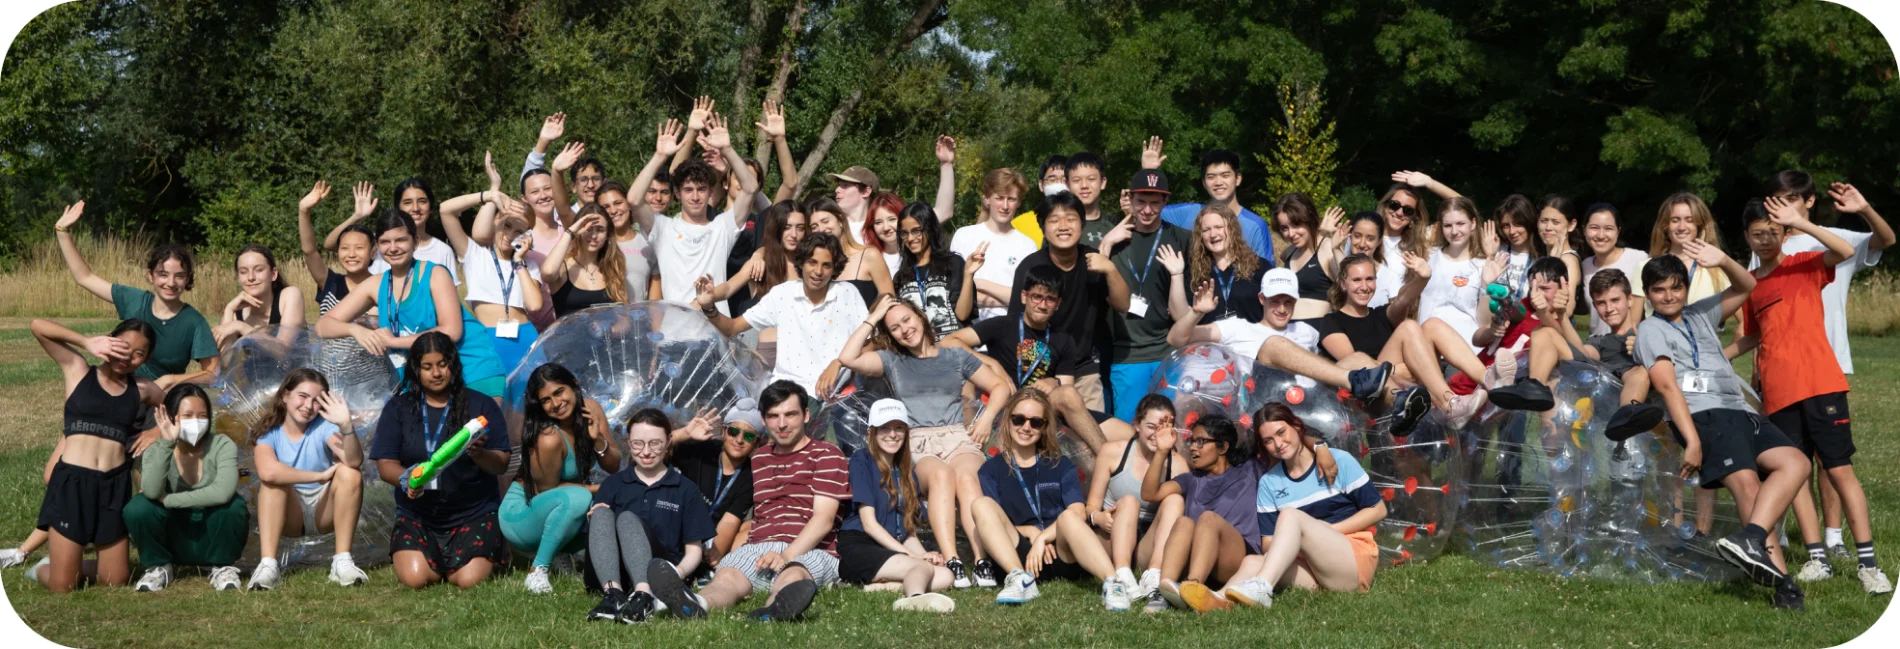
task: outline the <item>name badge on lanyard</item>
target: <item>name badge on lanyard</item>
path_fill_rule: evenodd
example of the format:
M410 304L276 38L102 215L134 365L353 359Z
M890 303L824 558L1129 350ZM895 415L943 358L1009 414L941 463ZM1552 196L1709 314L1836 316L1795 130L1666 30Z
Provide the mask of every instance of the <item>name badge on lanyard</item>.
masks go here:
M497 323L495 327L495 335L500 338L512 340L519 338L519 329L520 323L514 320L510 308L510 300L518 276L517 272L519 268L518 262L511 261L508 272L503 271L498 258L491 249L491 259L498 277L501 295L501 304L504 308L503 316Z

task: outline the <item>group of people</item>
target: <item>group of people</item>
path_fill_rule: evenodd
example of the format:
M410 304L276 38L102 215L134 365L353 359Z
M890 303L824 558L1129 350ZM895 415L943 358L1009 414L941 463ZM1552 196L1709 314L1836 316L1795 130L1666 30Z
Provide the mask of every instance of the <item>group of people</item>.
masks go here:
M1551 375L1560 360L1599 363L1624 380L1607 435L1622 440L1668 423L1683 452L1683 476L1732 493L1748 527L1716 542L1724 557L1775 592L1777 606L1801 608L1800 582L1831 577L1845 517L1866 591L1892 590L1874 559L1867 500L1852 469L1844 305L1849 278L1895 241L1893 231L1849 184L1827 188L1836 212L1862 217L1869 233L1814 226L1815 187L1807 173L1781 171L1743 212L1753 271L1726 255L1710 208L1690 192L1663 201L1647 250L1627 247L1615 206L1507 195L1486 219L1473 200L1421 172L1399 171L1374 210L1350 214L1296 193L1279 197L1265 218L1239 205L1240 157L1212 150L1198 164L1208 202L1171 204L1163 141L1152 137L1113 207L1102 157L1085 152L1044 162L1032 211L1028 179L1010 167L984 174L975 224L952 230L957 142L936 140L941 180L932 202L903 201L863 166L828 175L831 193L799 202L781 108L768 102L759 129L772 143L784 182L767 199L762 166L735 151L726 120L703 98L685 120L658 125L652 154L623 185L577 141L546 155L567 129L564 114L548 117L511 196L490 156L487 190L439 201L425 180L404 180L381 212L373 185L356 184L352 213L319 242L312 215L331 189L320 180L297 206L319 337L351 339L396 366L400 380L367 444L325 376L308 368L289 374L252 431L260 554L247 588L279 587L278 543L312 533L335 533L330 580L346 586L369 579L350 554L368 467L394 491L397 516L389 556L403 585L475 587L518 553L529 557L525 588L546 594L557 558L584 549L587 582L605 596L590 618L636 622L662 611L690 618L768 592L758 619L796 619L820 588L842 581L902 593L894 609L950 611L946 588L998 587L997 602L1027 603L1047 579L1098 579L1109 610L1264 606L1286 586L1361 591L1372 583L1384 504L1353 456L1318 442L1285 404L1267 404L1239 422L1211 415L1178 430L1172 401L1153 391L1157 367L1173 350L1204 342L1342 390L1403 438L1432 410L1460 429L1489 407L1552 415ZM200 385L217 372L219 347L274 325L304 325L306 297L285 281L268 247L248 246L235 259L239 290L215 325L182 299L194 279L190 250L162 244L147 259L149 292L96 277L68 234L84 204L70 206L54 228L76 283L113 304L124 321L107 336L83 336L43 319L32 330L66 378L66 429L48 464L38 531L0 560L11 566L44 544L49 554L31 573L52 590L131 582L128 540L139 547L140 591L166 588L175 565L209 567L213 587L234 589L251 520L238 488L237 437L209 431L211 402ZM559 364L532 369L519 430L509 430L498 397L540 332L584 308L650 300L692 305L726 336L743 337L771 366L773 383L754 399L680 423L653 409L614 423ZM861 450L809 437L811 409L849 382L881 380L893 397L871 405ZM1793 576L1769 533L1792 506L1810 558ZM458 458L423 485L407 478L465 424L479 428ZM1083 477L1056 446L1065 434L1094 453L1096 472ZM1729 360L1754 351L1759 410ZM1825 525L1803 486L1818 461ZM1742 334L1725 346L1717 334L1739 312ZM1570 323L1580 309L1590 317L1587 338Z

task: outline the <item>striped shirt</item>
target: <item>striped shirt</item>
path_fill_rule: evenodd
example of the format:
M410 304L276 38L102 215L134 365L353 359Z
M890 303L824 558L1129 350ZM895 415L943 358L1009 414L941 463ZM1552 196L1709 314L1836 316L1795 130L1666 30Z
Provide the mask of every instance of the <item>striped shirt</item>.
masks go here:
M753 528L747 543L793 542L812 515L814 497L821 496L838 500L840 515L848 508L852 500L848 460L837 446L812 438L801 450L780 453L775 444L766 446L751 457L754 492ZM841 517L834 515L830 530L816 548L835 555L836 537Z
M1317 462L1309 466L1307 471L1298 478L1288 476L1284 462L1277 462L1260 479L1257 494L1258 533L1262 536L1274 536L1280 512L1289 509L1298 509L1327 525L1344 521L1359 511L1381 503L1382 495L1356 459L1341 449L1329 449L1339 470L1331 484L1322 484Z

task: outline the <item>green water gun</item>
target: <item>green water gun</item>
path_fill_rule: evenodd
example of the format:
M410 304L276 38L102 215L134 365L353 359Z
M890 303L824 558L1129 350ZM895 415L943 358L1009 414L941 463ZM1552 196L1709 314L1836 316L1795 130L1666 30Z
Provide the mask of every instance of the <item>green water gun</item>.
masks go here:
M449 464L460 455L474 435L485 431L487 423L485 416L478 416L466 424L444 444L437 449L428 460L411 468L407 483L411 489L420 489L431 481Z
M1509 321L1515 321L1521 318L1520 307L1509 299L1510 293L1509 288L1502 284L1493 282L1486 287L1488 307L1493 314L1504 318Z

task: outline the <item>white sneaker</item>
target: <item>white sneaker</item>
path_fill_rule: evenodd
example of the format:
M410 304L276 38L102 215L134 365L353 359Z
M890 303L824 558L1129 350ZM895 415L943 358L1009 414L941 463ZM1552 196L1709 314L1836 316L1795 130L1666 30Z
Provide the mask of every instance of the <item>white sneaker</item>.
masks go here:
M29 567L24 571L25 575L29 580L38 581L37 571L45 567L50 565L50 558L42 558L40 561Z
M0 569L10 568L19 565L25 561L26 557L25 553L20 552L17 548L9 548L5 549L0 549Z
M1830 564L1824 559L1810 559L1800 569L1794 578L1800 582L1811 582L1824 580L1832 577L1834 572Z
M1151 593L1155 592L1159 589L1161 581L1161 574L1159 570L1151 568L1143 572L1139 580L1139 589L1146 593Z
M892 609L896 611L920 611L940 613L954 612L955 602L948 596L938 593L925 593L901 598L894 603Z
M1448 426L1454 430L1460 430L1464 428L1485 404L1488 395L1486 389L1479 388L1470 394L1452 397L1449 401L1449 406L1444 415Z
M136 584L135 591L140 592L159 592L168 586L172 578L172 568L168 565L148 568Z
M1157 613L1169 610L1171 607L1169 603L1163 596L1158 588L1149 593L1146 604L1143 609L1143 613Z
M214 591L236 590L243 586L239 569L234 566L220 566L211 570L209 577L209 582Z
M1035 599L1039 596L1038 588L1033 577L1025 571L1017 570L1010 572L1004 580L1004 585L994 601L1000 604L1022 604Z
M261 563L253 572L247 588L249 590L273 590L281 584L281 569L275 564Z
M1871 595L1879 595L1892 593L1893 588L1887 575L1877 567L1860 567L1858 571L1858 576L1865 592Z
M366 583L369 579L368 575L355 564L352 559L333 559L329 574L329 580L333 583L344 586L352 586L357 584Z
M550 575L548 566L535 566L524 581L524 585L532 594L550 594L553 590L550 580Z
M1145 579L1138 578L1134 581L1123 581L1124 591L1127 595L1128 600L1132 603L1145 601L1153 591L1144 585Z
M1106 610L1119 612L1128 610L1131 605L1130 597L1126 591L1126 586L1119 577L1112 576L1103 582L1103 602Z
M1494 390L1502 386L1507 386L1515 383L1517 371L1515 354L1507 350L1500 350L1495 356L1493 364L1487 368L1484 374L1484 387L1488 390Z
M1270 608L1272 604L1272 586L1262 579L1255 578L1246 580L1238 584L1231 585L1224 589L1223 594L1228 600L1245 606L1263 608Z

